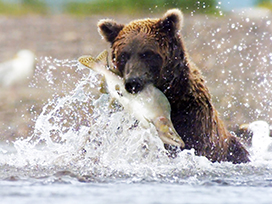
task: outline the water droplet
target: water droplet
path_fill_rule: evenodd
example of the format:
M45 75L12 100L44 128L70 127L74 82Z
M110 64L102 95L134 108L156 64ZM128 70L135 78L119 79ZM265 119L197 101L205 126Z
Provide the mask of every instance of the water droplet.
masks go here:
M229 101L228 104L227 108L231 108L232 106L232 105Z
M250 107L249 103L244 103L244 105L247 109L248 108Z

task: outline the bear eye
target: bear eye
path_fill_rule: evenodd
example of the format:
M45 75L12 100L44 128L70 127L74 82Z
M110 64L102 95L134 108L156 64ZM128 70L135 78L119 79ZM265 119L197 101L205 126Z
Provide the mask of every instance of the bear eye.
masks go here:
M162 63L162 59L160 55L152 51L148 50L149 51L146 51L140 54L140 58L145 61L145 62L151 66L158 66Z
M156 54L152 51L146 51L142 53L141 52L140 56L142 59L153 58Z
M124 52L123 52L119 55L118 60L119 63L124 65L125 63L126 65L127 59L128 61L130 56L129 53L125 52Z
M149 68L151 72L152 73L156 75L157 75L159 70L162 65L163 61L161 56L159 56L161 55L150 50L148 50L140 54L140 58L144 61Z

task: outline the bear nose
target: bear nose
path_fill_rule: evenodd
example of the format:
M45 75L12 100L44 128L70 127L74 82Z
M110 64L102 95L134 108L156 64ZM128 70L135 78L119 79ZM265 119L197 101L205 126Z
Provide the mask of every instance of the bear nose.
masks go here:
M141 91L142 90L144 85L143 84L142 80L139 78L130 78L126 80L125 83L125 88L129 93L134 94L135 94Z

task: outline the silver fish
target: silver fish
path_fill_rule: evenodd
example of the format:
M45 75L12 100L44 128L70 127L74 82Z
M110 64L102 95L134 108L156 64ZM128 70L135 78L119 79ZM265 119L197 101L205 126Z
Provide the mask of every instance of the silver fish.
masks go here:
M139 120L143 127L146 128L150 127L150 123L154 125L156 129L161 140L166 144L178 146L184 148L185 144L178 134L174 128L170 117L171 107L168 100L164 94L158 89L151 84L146 85L144 89L140 92L136 94L132 94L126 91L123 80L119 75L118 77L118 72L110 68L108 60L108 53L106 50L100 53L96 59L91 56L82 56L77 60L83 65L104 76L107 87L107 90L112 97L119 101L126 111L130 112L138 120Z

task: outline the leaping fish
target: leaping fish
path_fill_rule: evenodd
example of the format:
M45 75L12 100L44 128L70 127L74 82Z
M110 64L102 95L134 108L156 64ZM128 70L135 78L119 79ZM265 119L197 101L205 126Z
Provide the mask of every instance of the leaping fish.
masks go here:
M106 84L107 90L112 97L118 100L125 110L131 113L138 120L139 120L143 127L146 128L150 127L150 123L154 125L156 129L161 140L166 144L174 145L179 147L184 148L185 144L178 134L174 128L170 117L171 107L168 100L164 94L158 89L151 84L146 85L144 89L140 92L136 94L132 94L126 91L123 80L116 72L110 68L108 60L108 52L105 50L98 55L96 59L91 56L83 56L78 59L81 64L104 76Z

